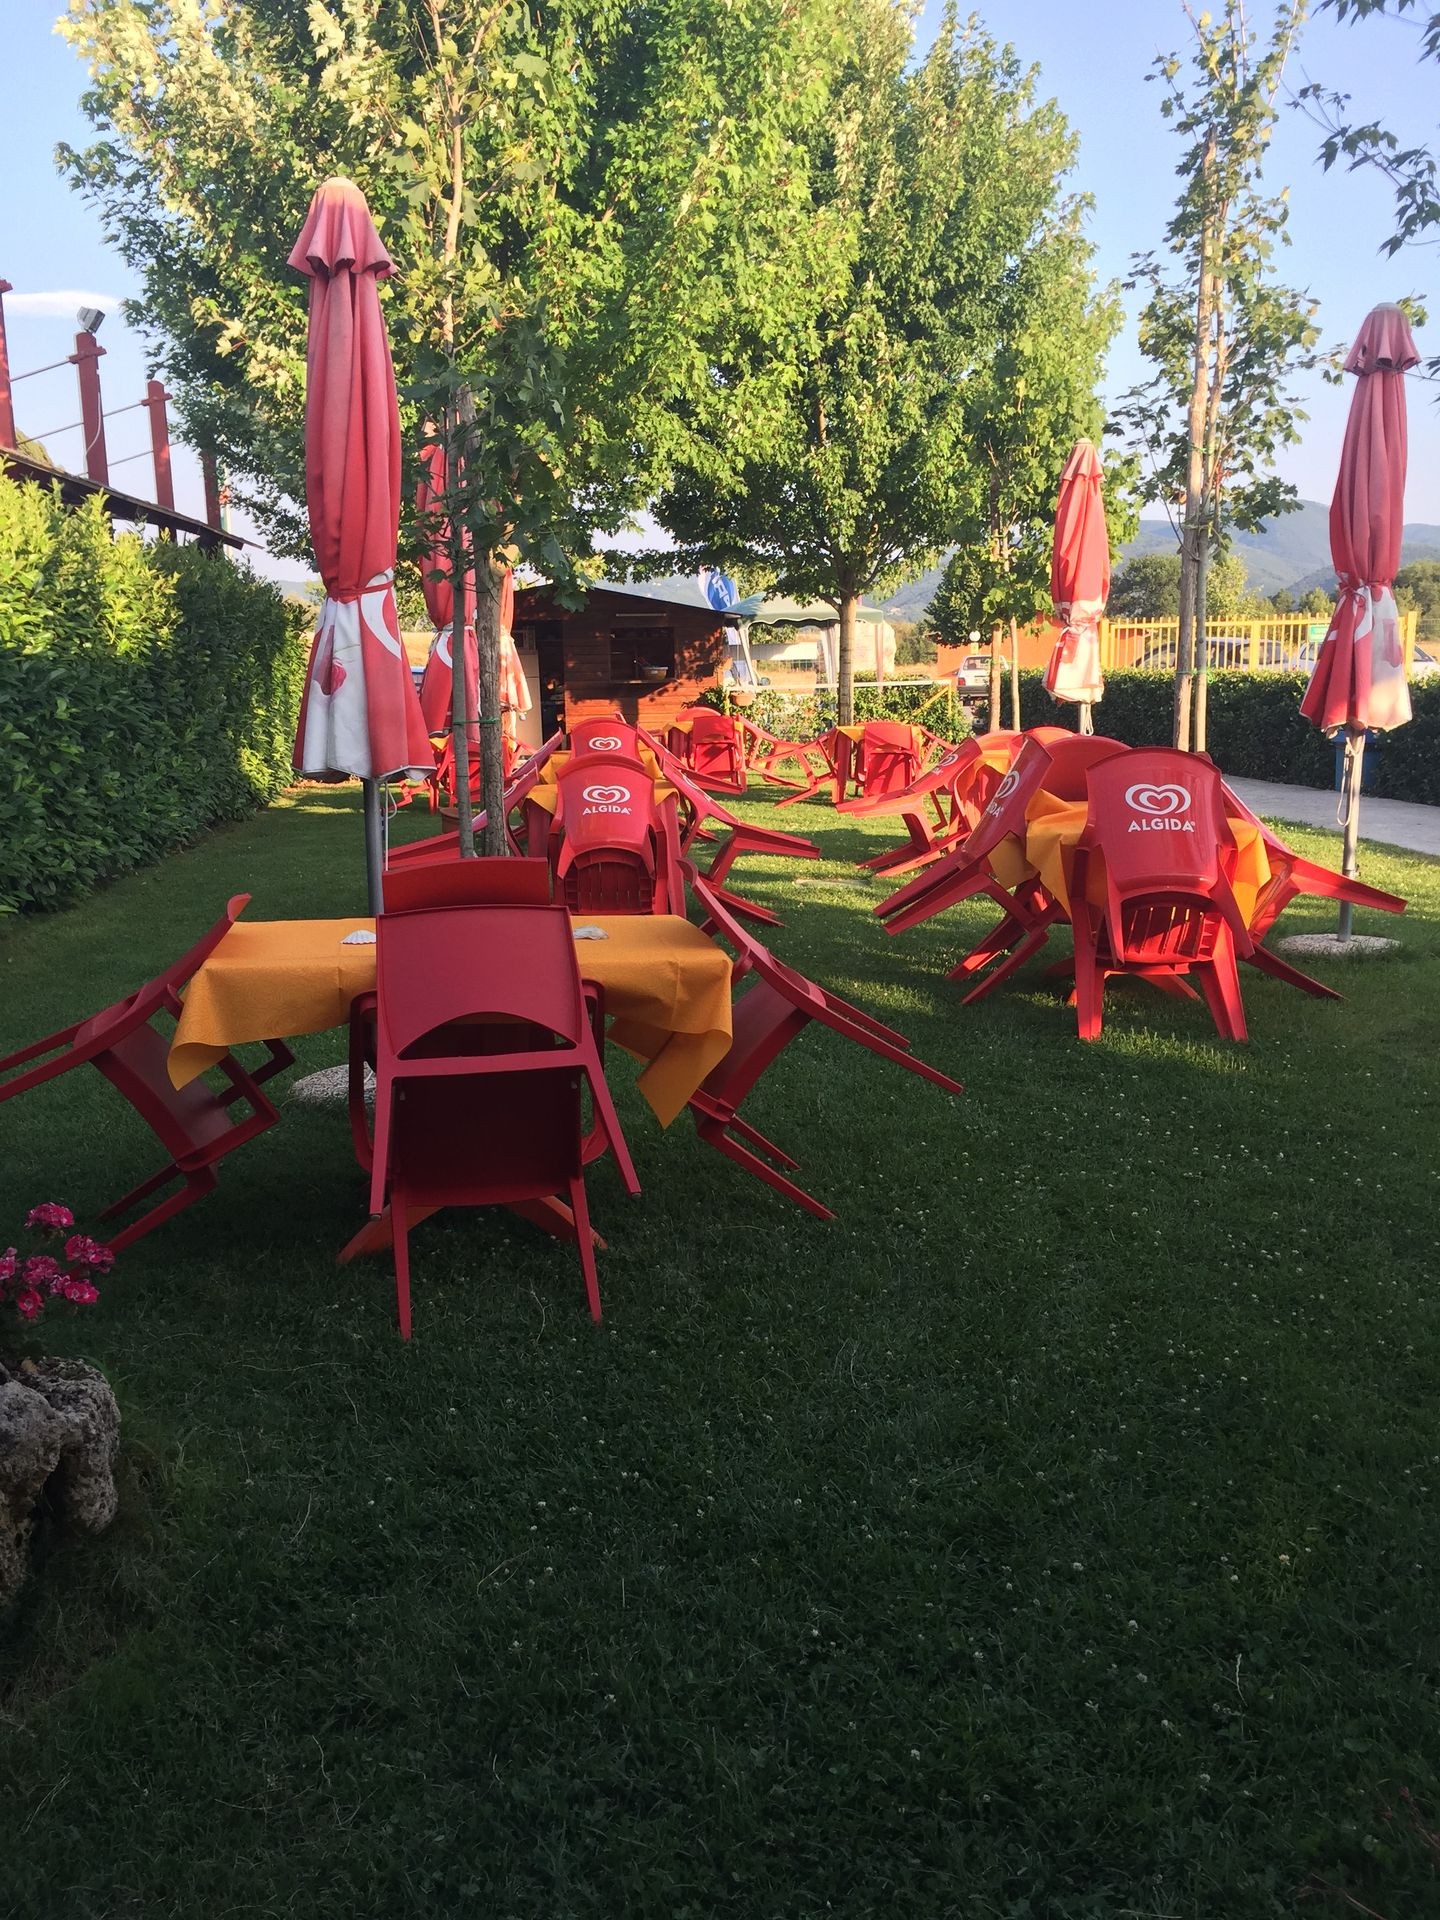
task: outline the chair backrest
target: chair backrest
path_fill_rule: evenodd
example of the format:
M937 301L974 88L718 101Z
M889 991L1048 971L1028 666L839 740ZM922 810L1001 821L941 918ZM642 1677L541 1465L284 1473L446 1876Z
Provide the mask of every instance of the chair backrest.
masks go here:
M857 748L857 774L869 792L880 787L892 791L905 787L918 771L922 755L915 728L910 723L873 721L865 723Z
M550 868L545 859L505 857L459 857L387 869L381 879L384 912L399 913L435 908L485 904L548 904L550 897Z
M1080 737L1070 729L1051 725L1045 725L1024 730L1027 738L1035 739L1047 747L1054 742L1072 740Z
M719 743L738 748L740 740L739 729L733 716L705 707L697 707L690 710L688 716L691 722L690 737L693 743Z
M1010 766L999 779L977 823L965 840L957 856L968 863L986 857L1008 835L1024 836L1027 806L1045 782L1051 759L1047 748L1031 736L1027 736Z
M653 842L657 827L653 782L647 770L635 759L596 756L571 760L559 777L556 820L570 857L592 850L619 848L639 852L653 867Z
M157 1006L165 996L188 982L211 955L249 903L252 896L246 892L231 897L221 915L189 949L160 974L129 998L132 1005L140 996L153 994Z
M1123 742L1105 736L1072 734L1061 731L1060 738L1044 743L1051 759L1044 781L1045 791L1062 800L1079 801L1087 798L1086 774L1090 767L1111 756L1129 751Z
M562 905L461 905L381 915L377 922L377 1030L390 1054L402 1060L423 1050L425 1057L467 1057L466 1025L502 1021L521 1022L555 1036L570 1046L579 1045L585 1026L583 994L569 917ZM453 1056L443 1050L446 1039L454 1046Z
M584 720L575 723L570 730L570 750L575 759L597 757L639 759L639 730L634 726L616 717Z
M1210 893L1221 884L1221 846L1231 838L1224 814L1222 781L1214 766L1175 749L1152 748L1112 755L1087 769L1087 819L1084 838L1103 852L1111 901L1158 892Z

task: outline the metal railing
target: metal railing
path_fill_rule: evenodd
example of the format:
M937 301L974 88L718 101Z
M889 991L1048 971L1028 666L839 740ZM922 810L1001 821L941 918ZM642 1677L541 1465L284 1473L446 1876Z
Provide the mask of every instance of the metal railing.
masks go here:
M1268 672L1308 672L1313 666L1328 623L1299 615L1260 620L1206 620L1206 666L1211 671ZM1129 620L1106 618L1100 622L1099 633L1102 670L1109 672L1138 669L1174 672L1176 666L1179 619ZM1411 671L1418 619L1416 612L1400 614L1400 630L1407 674Z

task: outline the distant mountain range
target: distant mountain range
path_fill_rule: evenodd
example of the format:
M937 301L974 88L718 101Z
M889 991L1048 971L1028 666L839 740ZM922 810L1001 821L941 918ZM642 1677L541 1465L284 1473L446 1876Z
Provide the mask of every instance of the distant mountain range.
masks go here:
M1234 534L1233 547L1244 558L1250 590L1269 595L1285 589L1298 598L1317 585L1331 590L1335 581L1329 553L1328 506L1306 500L1292 513L1275 518L1257 534ZM922 618L939 583L943 569L934 567L898 589L882 603L893 620L911 621ZM1142 521L1137 536L1122 549L1122 560L1145 554L1176 551L1176 539L1168 521ZM1440 526L1417 523L1403 528L1402 562L1440 558Z

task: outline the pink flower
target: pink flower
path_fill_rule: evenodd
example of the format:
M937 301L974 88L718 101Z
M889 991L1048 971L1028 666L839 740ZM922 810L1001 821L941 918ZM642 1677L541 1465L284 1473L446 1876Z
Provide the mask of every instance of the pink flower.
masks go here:
M71 1264L85 1267L95 1272L108 1272L113 1268L115 1257L111 1248L96 1242L93 1238L83 1235L72 1235L65 1244L65 1257Z
M75 1223L73 1214L69 1208L59 1203L43 1203L31 1209L24 1222L27 1227L56 1232L72 1227Z
M34 1319L40 1311L43 1303L41 1295L32 1289L22 1289L16 1293L15 1304L18 1313L28 1321Z
M62 1289L65 1298L75 1304L87 1304L95 1302L99 1297L98 1291L90 1281L76 1277L64 1279Z
M20 1278L23 1287L52 1294L59 1292L65 1275L60 1263L48 1254L33 1254L25 1261Z
M13 1279L18 1269L19 1262L16 1248L12 1246L0 1253L0 1293L3 1293L5 1285Z

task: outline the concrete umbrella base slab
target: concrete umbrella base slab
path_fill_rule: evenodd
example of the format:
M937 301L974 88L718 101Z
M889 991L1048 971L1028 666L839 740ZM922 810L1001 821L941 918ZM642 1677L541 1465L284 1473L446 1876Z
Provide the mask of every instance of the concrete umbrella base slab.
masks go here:
M1340 960L1363 960L1380 958L1399 949L1401 942L1385 937L1353 934L1348 940L1341 940L1335 933L1292 935L1278 942L1278 950L1289 957L1300 959L1330 958Z

